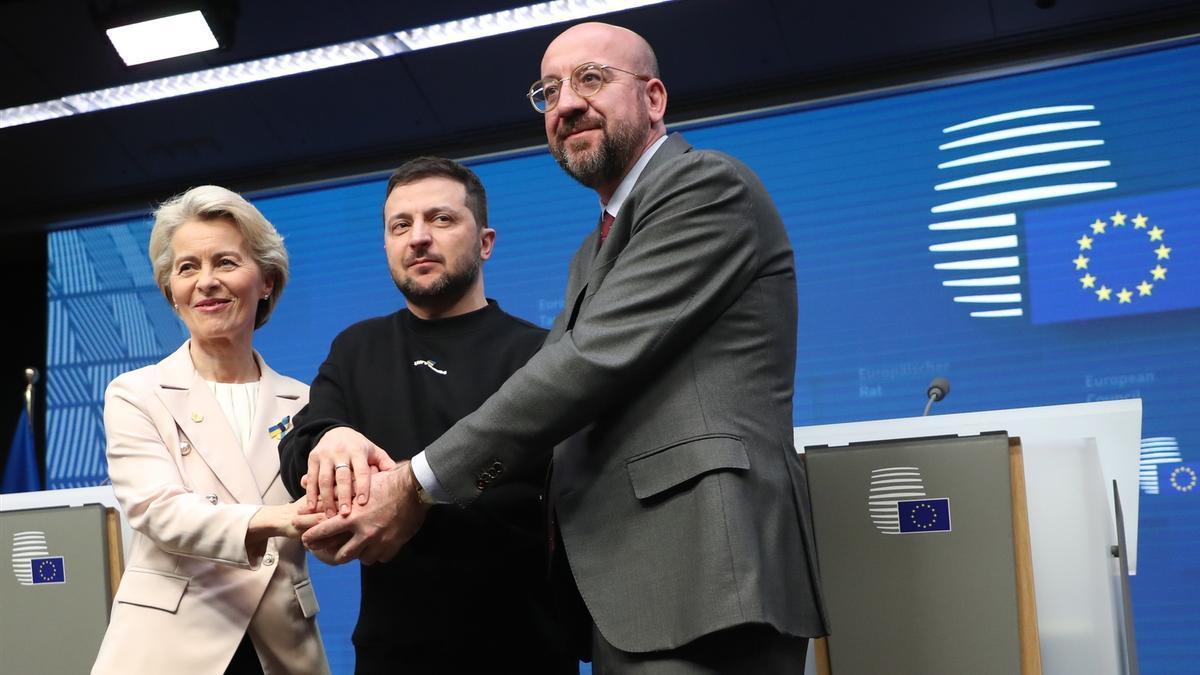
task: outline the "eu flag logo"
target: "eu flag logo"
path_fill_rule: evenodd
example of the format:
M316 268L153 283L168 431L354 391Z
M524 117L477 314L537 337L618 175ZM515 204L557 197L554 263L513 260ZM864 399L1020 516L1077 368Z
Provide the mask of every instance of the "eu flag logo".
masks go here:
M1124 316L1200 306L1200 214L1200 189L1188 189L1029 211L1024 215L1032 322L1043 323Z
M1200 464L1192 463L1175 463L1158 465L1159 479L1159 494L1177 494L1200 493Z
M33 585L44 584L65 584L65 568L63 556L52 556L50 557L34 558L30 560L30 567L32 574L32 581Z
M902 500L897 502L900 533L951 532L951 524L949 504L948 498L927 498L925 499Z

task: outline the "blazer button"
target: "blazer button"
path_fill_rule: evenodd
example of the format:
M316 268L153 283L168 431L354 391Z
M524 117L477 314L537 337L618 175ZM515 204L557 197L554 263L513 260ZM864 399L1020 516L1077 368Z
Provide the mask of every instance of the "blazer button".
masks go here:
M187 442L183 442L180 447L180 454L184 456L189 455L193 447Z
M210 493L206 495L206 499L211 503L209 504L216 505L218 502L218 496L214 493Z
M269 552L265 554L263 560L263 564L267 566L271 566L275 564L276 560L275 555Z
M477 481L477 488L482 491L482 490L486 488L487 484L488 483L484 480L481 479Z
M497 460L492 466L492 471L498 475L503 472L504 468L502 464Z

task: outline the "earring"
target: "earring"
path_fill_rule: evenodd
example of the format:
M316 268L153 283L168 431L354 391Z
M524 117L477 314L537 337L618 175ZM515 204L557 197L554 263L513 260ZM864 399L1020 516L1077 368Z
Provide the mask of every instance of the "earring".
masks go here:
M173 304L174 309L177 311L179 310L179 306L178 303L174 303L176 304Z
M267 294L263 296L262 300L266 301L267 300L270 298L270 293L267 293Z

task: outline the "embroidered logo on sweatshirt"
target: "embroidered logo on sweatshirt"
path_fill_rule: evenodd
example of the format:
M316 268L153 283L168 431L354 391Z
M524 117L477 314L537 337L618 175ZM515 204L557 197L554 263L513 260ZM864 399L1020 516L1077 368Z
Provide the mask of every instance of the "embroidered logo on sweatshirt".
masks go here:
M446 375L447 371L438 369L436 366L436 362L432 360L418 360L413 362L413 366L423 365L435 373L442 375Z

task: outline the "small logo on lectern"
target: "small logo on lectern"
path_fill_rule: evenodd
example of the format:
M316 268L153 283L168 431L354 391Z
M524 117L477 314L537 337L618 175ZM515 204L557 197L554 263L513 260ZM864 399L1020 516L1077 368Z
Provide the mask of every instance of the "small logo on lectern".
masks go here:
M22 531L13 534L11 548L11 564L13 573L20 585L29 586L48 584L61 584L66 582L64 557L50 555L45 534L41 531Z
M929 532L951 532L951 525L949 499L945 498L928 498L915 500L901 500L897 502L897 506L899 518L899 532L905 534Z
M868 494L868 513L875 527L883 534L905 534L950 531L950 511L948 498L927 498L920 467L901 466L872 469Z
M901 534L899 513L897 505L900 500L926 497L921 473L918 467L887 467L872 470L868 498L868 513L875 527L884 534Z

